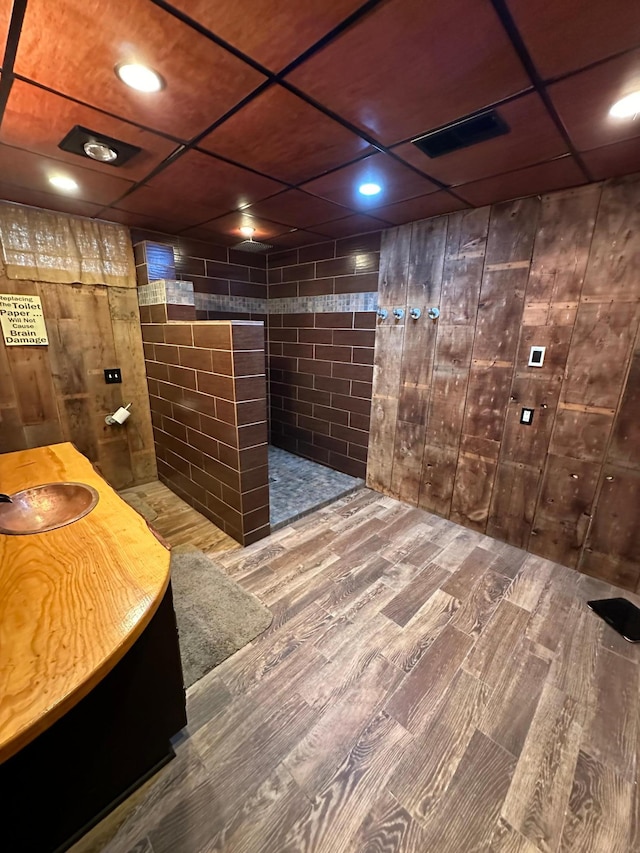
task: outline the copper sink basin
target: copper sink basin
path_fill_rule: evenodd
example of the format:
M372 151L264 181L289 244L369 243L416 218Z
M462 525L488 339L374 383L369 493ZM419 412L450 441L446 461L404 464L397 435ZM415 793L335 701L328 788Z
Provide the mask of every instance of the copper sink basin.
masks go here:
M10 503L0 503L0 534L19 535L41 533L68 525L87 515L98 504L99 496L95 489L85 484L72 482L56 482L37 486L12 494Z

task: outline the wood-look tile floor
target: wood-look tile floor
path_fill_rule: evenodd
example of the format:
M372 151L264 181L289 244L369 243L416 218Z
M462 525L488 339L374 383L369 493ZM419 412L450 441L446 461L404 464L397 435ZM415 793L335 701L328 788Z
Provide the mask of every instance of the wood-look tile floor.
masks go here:
M148 484L132 487L121 491L120 495L150 520L152 525L173 548L196 548L210 555L241 548L238 543L180 498L161 482L154 481Z
M585 600L617 593L613 587L364 489L243 550L220 555L216 559L240 584L260 596L275 613L270 629L191 688L188 694L189 727L176 747L177 757L127 804L74 847L74 853L103 849L115 853L305 853L392 853L397 850L424 853L532 853L536 851L640 852L640 810L637 797L639 720L638 699L640 647L628 644L586 608Z

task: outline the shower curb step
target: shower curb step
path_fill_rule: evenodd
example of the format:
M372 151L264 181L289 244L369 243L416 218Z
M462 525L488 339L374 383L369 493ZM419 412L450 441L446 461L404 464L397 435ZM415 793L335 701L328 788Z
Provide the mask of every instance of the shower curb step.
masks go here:
M346 489L337 494L332 496L313 506L285 519L275 522L270 522L270 529L271 533L288 525L316 511L321 509L338 500L364 487L366 481L360 480L357 484Z

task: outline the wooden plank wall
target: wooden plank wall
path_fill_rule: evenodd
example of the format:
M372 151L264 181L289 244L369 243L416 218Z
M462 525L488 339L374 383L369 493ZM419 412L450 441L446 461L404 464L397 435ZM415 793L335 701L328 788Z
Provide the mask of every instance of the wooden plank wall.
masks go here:
M92 461L112 486L121 488L155 480L157 475L136 288L59 284L8 280L0 268L0 292L40 295L50 343L45 347L6 347L0 334L0 453L69 440ZM126 402L132 402L132 415L123 427L108 427L104 417ZM122 368L122 384L105 385L103 371L106 367Z
M637 521L640 492L640 175L586 187L510 202L402 226L384 235L381 259L380 302L386 309L439 306L440 320L379 321L376 339L371 438L367 481L371 487L548 558L631 589L640 589L640 528ZM544 366L538 369L527 365L531 345L546 346ZM533 425L520 425L521 408L534 408Z
M390 488L394 456L387 450L395 446L398 411L398 393L404 341L404 320L397 322L389 321L376 329L369 451L367 466L367 481L371 488L383 491ZM386 308L391 319L393 308L406 302L406 281L411 243L411 226L387 230L382 237L379 278L379 304L381 308Z

